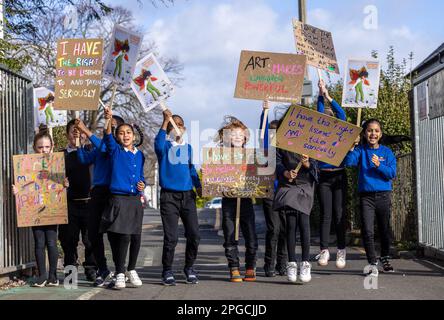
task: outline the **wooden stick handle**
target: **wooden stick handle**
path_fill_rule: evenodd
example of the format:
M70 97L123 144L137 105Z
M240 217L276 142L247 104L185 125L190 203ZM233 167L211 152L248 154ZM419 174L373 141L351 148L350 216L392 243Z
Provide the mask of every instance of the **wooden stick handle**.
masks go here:
M238 241L239 239L239 232L240 216L241 202L241 198L237 198L236 213L235 233L235 241Z
M111 98L109 105L109 108L112 109L112 107L116 93L117 88L117 84L115 83L114 82L113 89L113 90ZM106 119L105 122L105 129L108 128L109 122L111 121L110 119Z
M80 137L78 138L76 138L76 142L74 143L76 143L76 147L80 147ZM78 119L79 119L79 111L75 111L75 118Z
M316 70L317 70L319 80L322 80L322 78L323 80L321 71L318 67Z
M301 160L295 169L296 173L298 173L302 166L302 162ZM293 179L290 179L289 181L290 183L293 182Z
M267 108L265 109L264 110L263 119L262 123L261 136L261 140L264 140L265 136L265 131L268 118L269 109Z
M362 108L358 108L357 121L357 126L361 126L361 120L362 112Z
M178 128L176 124L172 118L171 116L169 119L169 121L178 135L181 136L182 134L181 130ZM165 104L164 105L164 101L160 101L159 103L162 109L162 111L165 111L167 108Z

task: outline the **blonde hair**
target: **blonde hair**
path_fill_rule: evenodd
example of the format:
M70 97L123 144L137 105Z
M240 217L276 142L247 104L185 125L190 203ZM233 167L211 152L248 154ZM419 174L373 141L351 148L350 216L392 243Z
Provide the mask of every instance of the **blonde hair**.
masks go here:
M222 127L219 129L217 134L214 140L214 142L218 143L220 146L224 146L224 140L223 142L224 134L224 130L227 130L240 129L244 131L245 138L244 145L249 141L250 135L248 128L244 123L235 117L231 116L225 116L224 118L224 122L222 123ZM229 146L225 145L227 147L231 147L231 141Z

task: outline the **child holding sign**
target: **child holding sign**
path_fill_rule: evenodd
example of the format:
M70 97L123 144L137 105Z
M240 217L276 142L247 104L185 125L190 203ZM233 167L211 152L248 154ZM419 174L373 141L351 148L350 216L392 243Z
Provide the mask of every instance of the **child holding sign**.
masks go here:
M303 283L311 281L311 265L309 262L310 240L310 215L313 205L314 199L315 185L318 181L318 166L317 161L310 159L305 155L299 155L282 149L278 149L276 157L276 171L279 182L274 201L274 210L284 210L286 217L286 223L287 245L288 256L287 273L288 281L293 282L297 282L297 266L295 250L296 244L296 233L299 229L301 238L302 254L302 261L300 265L300 279Z
M110 242L116 271L116 277L114 285L114 289L121 289L126 287L125 280L125 261L131 239L131 235L140 235L142 230L143 210L140 195L145 188L145 181L143 171L145 158L142 152L137 149L134 145L135 138L133 126L124 123L117 127L116 132L116 140L112 134L111 122L109 122L104 139L106 145L106 149L111 158L111 178L109 188L112 195L109 204L102 217L100 232L108 232L108 238ZM135 268L135 264L140 248L140 243L130 246L130 257L133 257L134 263L130 266ZM112 116L112 112L109 108L105 108L105 119L111 120ZM136 278L139 278L135 269L127 271Z
M36 262L39 273L39 277L36 282L31 286L36 287L54 287L59 285L59 281L57 278L57 263L58 259L57 236L57 225L47 225L43 226L38 226L32 227L32 229L34 240L34 246ZM51 136L45 129L34 136L33 148L36 153L53 153L53 141ZM46 271L46 256L45 247L48 251L49 269L49 276ZM13 192L16 197L19 192L18 188L13 184ZM69 187L68 179L66 177L64 183L65 188Z
M362 226L362 236L369 266L365 267L365 272L374 277L378 277L378 262L376 256L374 241L374 222L375 216L380 235L381 243L381 255L380 259L384 272L394 272L393 268L390 263L389 259L390 241L390 216L391 202L392 180L396 175L396 159L392 152L389 148L379 144L382 137L382 128L380 122L376 119L370 119L365 122L363 126L363 134L365 142L362 145L352 149L347 155L344 161L346 166L353 166L359 168L359 179L360 207Z
M166 108L163 113L164 118L163 123L155 139L155 150L159 165L159 177L161 189L160 200L160 211L164 233L162 260L163 269L162 276L163 285L170 286L176 285L174 274L172 269L175 250L178 240L178 219L181 218L185 230L186 242L184 273L188 284L198 284L198 276L193 266L196 259L200 240L198 220L196 206L196 195L193 190L194 186L198 194L202 195L201 183L192 161L192 149L190 145L184 142L182 137L173 128L170 119L174 121L181 132L185 132L184 121L180 116L171 114Z
M238 254L238 241L235 240L235 234L237 198L232 198L222 197L222 224L225 242L224 243L225 252L230 270L230 282L256 281L256 254L258 247L258 242L255 227L255 214L251 198L242 198L240 204L240 229L244 237L246 250L245 255L245 263L246 271L243 280L240 274L240 266ZM227 122L218 132L216 140L221 147L234 148L244 148L249 138L248 128L240 121L233 117L229 117Z
M281 210L273 210L273 197L270 199L266 198L262 199L264 215L267 227L266 236L264 260L264 270L266 277L274 277L277 273L281 276L286 275L287 254L286 241L286 236L285 225L286 227L285 213ZM276 157L276 147L269 145L269 138L272 139L273 135L269 133L269 129L273 130L274 134L280 121L275 120L268 124L268 119L265 119L265 131L264 138L261 142L263 146L266 157ZM265 112L268 107L268 102L266 102L263 107L264 109L261 116L260 129L261 129L264 122L264 117L269 112ZM278 181L276 178L275 183L275 190L277 187ZM270 159L271 162L275 162L275 159Z
M332 215L334 220L337 238L337 246L336 267L341 269L345 267L346 263L345 237L346 229L346 214L345 210L346 206L347 178L345 170L343 166L337 167L323 162L319 162L320 173L318 190L319 192L319 200L321 212L320 219L320 252L316 257L320 266L327 266L330 258L329 247L329 240ZM331 98L323 80L321 78L318 85L319 89L319 94L317 106L317 111L321 113L325 113L331 116L335 116L341 120L346 121L346 114L339 104L335 100ZM334 111L325 108L324 102L325 98L329 101Z

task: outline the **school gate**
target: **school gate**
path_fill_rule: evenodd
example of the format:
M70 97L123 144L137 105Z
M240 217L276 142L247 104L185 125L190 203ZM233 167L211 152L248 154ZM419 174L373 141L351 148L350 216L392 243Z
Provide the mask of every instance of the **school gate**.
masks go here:
M410 102L412 113L412 123L414 143L414 157L416 194L418 217L418 240L420 245L424 250L425 255L444 259L444 43L408 75L413 77L413 89L410 95Z
M34 266L33 241L30 228L17 228L15 205L12 192L13 175L12 154L24 154L32 152L33 126L33 88L31 80L9 70L4 66L0 65L0 149L0 158L1 162L0 175L0 275L13 272Z

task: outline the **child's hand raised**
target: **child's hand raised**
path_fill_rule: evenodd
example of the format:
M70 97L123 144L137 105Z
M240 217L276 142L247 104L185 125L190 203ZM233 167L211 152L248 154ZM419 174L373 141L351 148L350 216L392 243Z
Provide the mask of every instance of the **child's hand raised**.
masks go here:
M107 108L104 108L104 115L106 120L110 120L112 119L112 115L113 115L112 111L109 107L105 107Z
M67 177L65 177L64 180L63 184L65 188L69 188L69 181Z
M76 119L76 127L79 131L83 133L87 133L88 130L83 121L79 119Z
M310 166L309 157L306 155L302 155L301 161L303 166L306 168L309 168Z
M289 171L285 171L284 173L284 177L291 181L295 179L296 179L297 175L297 172L295 170L291 170Z
M145 183L141 181L140 180L137 184L137 187L138 191L142 192L145 188Z
M165 109L163 112L164 120L170 121L168 120L172 117L172 113L169 109Z

